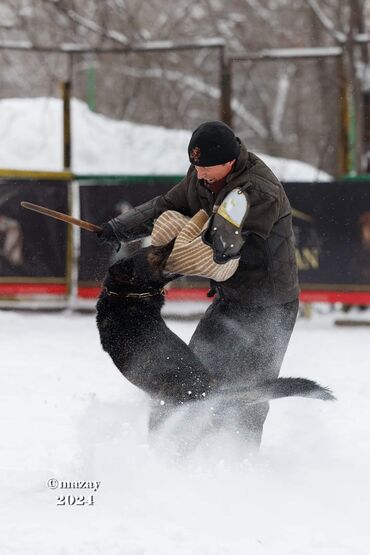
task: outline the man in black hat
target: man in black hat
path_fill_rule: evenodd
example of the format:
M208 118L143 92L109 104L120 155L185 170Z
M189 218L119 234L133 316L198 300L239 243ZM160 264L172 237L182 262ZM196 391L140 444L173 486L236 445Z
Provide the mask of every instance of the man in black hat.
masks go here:
M188 148L190 164L186 177L166 194L155 198L104 224L100 240L114 243L130 240L150 234L156 217L168 210L174 210L191 217L203 208L210 217L208 228L202 234L204 242L213 248L214 260L221 264L233 258L239 259L239 265L235 273L227 280L219 283L211 280L210 294L215 298L197 326L189 345L216 379L229 387L249 386L278 376L283 359L297 316L299 290L295 255L291 208L281 183L261 159L249 152L230 127L219 121L202 123L193 133ZM261 403L246 407L238 401L225 400L215 412L213 422L215 428L228 429L251 444L259 445L269 404Z

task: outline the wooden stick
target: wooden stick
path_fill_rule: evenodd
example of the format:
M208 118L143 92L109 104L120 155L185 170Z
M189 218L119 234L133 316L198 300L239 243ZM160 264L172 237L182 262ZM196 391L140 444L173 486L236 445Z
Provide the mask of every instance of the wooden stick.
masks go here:
M24 208L35 211L42 214L64 222L79 226L79 227L88 231L97 233L103 230L102 227L80 219L75 218L66 214L38 205L29 202L23 201L19 204Z

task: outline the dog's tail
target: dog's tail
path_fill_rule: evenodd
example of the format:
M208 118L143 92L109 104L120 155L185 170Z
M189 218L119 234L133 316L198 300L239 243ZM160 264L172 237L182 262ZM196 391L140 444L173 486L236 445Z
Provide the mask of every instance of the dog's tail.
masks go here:
M240 388L236 389L224 388L218 390L217 392L232 398L243 401L248 404L252 404L269 401L275 399L294 396L315 398L327 401L336 399L329 388L321 386L314 381L303 378L295 378L290 377L286 378L278 378L269 380L250 388Z

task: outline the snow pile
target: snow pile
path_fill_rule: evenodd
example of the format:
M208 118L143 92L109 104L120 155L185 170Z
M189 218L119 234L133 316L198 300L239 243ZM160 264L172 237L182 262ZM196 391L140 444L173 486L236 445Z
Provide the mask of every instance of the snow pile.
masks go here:
M310 399L284 399L272 402L260 455L253 463L227 438L203 447L185 460L175 460L149 443L146 431L148 408L146 396L126 381L101 349L93 316L62 314L43 315L0 312L0 325L2 332L2 365L0 394L1 462L0 551L2 555L260 555L364 555L369 551L368 503L370 492L369 398L368 333L366 329L334 328L332 314L297 322L281 375L310 377L332 387L338 398L338 402L326 403ZM91 495L89 490L54 490L46 487L50 478L67 481L101 481L93 506L56 506L57 495ZM188 342L197 322L177 323L171 322L170 327Z
M117 121L90 111L87 104L73 98L71 111L72 115L72 168L75 173L88 174L157 175L184 175L188 168L187 147L191 133L184 130L170 130L165 128L131 123L126 121ZM0 126L3 139L0 151L0 168L58 171L62 169L62 101L52 98L36 98L34 99L5 99L0 101ZM305 163L293 160L281 159L259 154L271 168L274 173L283 181L327 181L331 179L329 175Z

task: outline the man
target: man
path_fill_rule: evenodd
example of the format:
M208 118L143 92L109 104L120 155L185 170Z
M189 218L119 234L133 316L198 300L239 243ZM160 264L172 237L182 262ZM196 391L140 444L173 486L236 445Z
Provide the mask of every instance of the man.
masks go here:
M101 240L111 242L128 241L151 233L155 219L167 210L173 210L191 218L202 208L210 217L210 225L202 237L213 248L215 261L222 263L233 258L239 258L239 266L231 278L221 282L211 281L214 300L197 326L189 345L216 379L229 387L247 386L278 376L285 352L296 320L299 291L295 255L291 208L282 186L270 169L254 154L249 152L226 124L216 121L203 123L193 132L188 149L190 167L185 178L168 192L104 224ZM215 428L228 429L252 444L259 445L269 404L262 403L246 407L239 402L224 401L215 412L213 422ZM242 214L237 223L225 213L225 200L230 196L237 212Z

